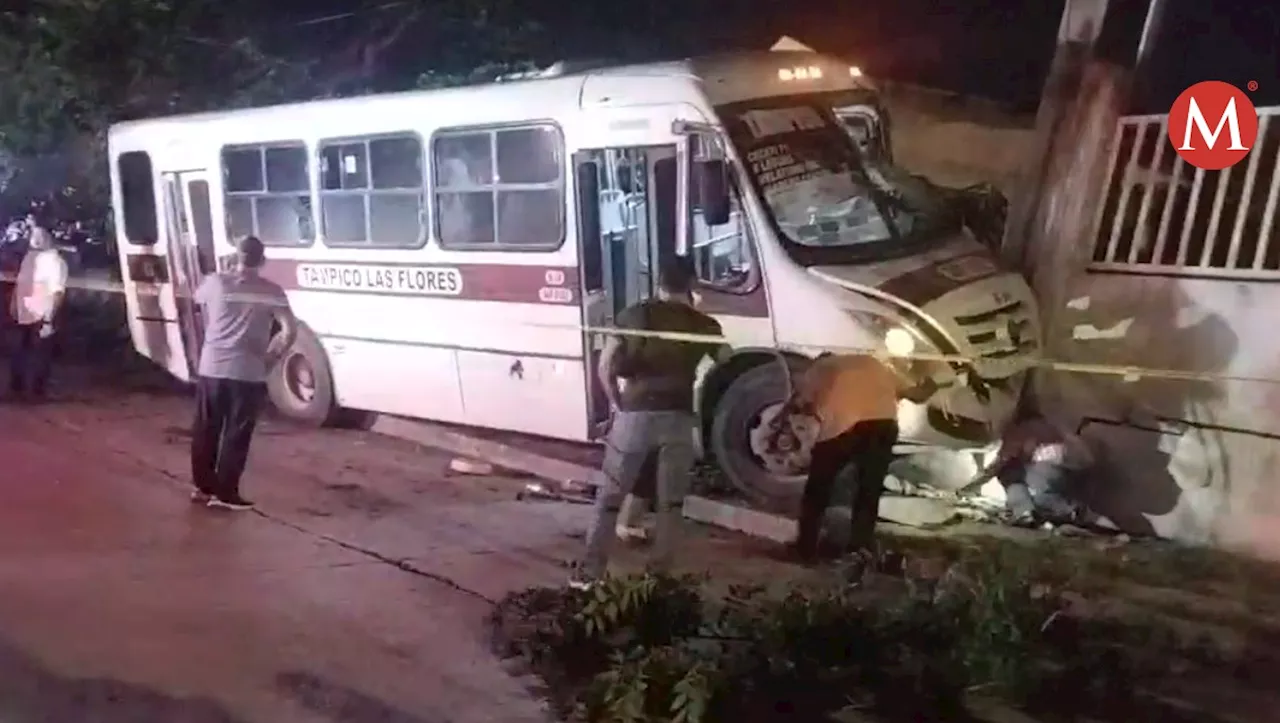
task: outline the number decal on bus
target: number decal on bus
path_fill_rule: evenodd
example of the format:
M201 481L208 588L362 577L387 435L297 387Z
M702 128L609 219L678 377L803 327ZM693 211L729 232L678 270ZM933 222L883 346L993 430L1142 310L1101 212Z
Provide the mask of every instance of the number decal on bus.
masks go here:
M544 303L573 303L573 293L571 289L560 287L543 287L539 289L539 300Z
M973 255L950 260L937 265L936 269L938 274L956 283L965 283L997 272L997 266L989 259L979 255Z

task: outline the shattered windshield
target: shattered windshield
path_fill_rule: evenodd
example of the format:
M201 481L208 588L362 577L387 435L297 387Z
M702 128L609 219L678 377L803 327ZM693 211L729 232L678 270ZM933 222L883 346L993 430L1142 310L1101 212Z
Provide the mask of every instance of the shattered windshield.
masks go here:
M865 164L840 121L834 116L831 103L820 95L760 99L721 106L719 112L747 172L784 239L798 247L816 249L906 249L937 225L940 220L925 183L886 163Z

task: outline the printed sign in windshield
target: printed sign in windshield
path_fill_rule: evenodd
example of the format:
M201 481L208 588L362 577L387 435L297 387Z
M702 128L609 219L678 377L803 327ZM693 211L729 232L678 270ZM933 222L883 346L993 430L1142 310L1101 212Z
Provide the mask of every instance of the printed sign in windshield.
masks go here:
M739 109L728 118L729 134L745 159L747 167L782 232L796 243L811 246L841 246L887 240L891 234L868 189L858 178L856 151L830 112L815 105L797 104L788 106Z
M757 148L747 154L747 161L762 188L774 193L785 185L794 184L823 171L818 161L799 158L792 154L788 143L767 143L771 138L805 131L820 130L824 125L822 117L813 107L788 108L751 110L741 113L740 118L749 130L754 141L768 144Z
M822 171L821 167L816 161L798 160L788 152L788 147L784 144L774 144L754 151L747 157L753 171L762 187L771 191L777 191L782 184L795 183Z

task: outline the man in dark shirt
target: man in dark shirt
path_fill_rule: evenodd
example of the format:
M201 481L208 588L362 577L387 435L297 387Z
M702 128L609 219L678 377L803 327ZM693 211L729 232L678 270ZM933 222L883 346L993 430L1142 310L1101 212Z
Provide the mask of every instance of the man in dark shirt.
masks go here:
M621 335L608 338L597 371L613 412L603 469L605 480L597 495L595 519L588 533L584 559L571 585L585 587L605 574L620 508L646 468L653 469L657 518L653 563L659 570L669 565L677 545L676 537L682 524L682 509L693 465L696 422L693 412L694 383L698 366L706 356L716 356L721 347L716 343ZM654 332L670 332L719 338L723 335L719 322L693 308L692 273L683 265L673 265L662 271L657 299L646 300L622 310L614 323L621 329Z

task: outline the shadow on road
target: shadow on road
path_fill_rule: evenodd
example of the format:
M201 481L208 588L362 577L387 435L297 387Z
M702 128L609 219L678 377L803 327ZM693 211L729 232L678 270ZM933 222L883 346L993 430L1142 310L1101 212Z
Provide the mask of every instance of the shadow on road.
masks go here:
M106 678L73 678L59 675L8 641L0 639L0 721L45 721L59 723L248 723L212 699L177 697L142 685ZM330 720L346 723L450 723L447 716L433 713L425 717L405 712L363 693L307 672L286 672L275 676L276 689L283 695Z
M208 699L175 697L144 686L111 679L80 679L65 677L55 673L7 641L0 639L0 720L93 723L135 723L142 721L173 723L245 723L220 704Z
M405 712L358 691L324 679L307 672L286 672L276 675L276 687L283 694L295 700L308 709L344 723L450 723L450 717L435 712L426 717Z

